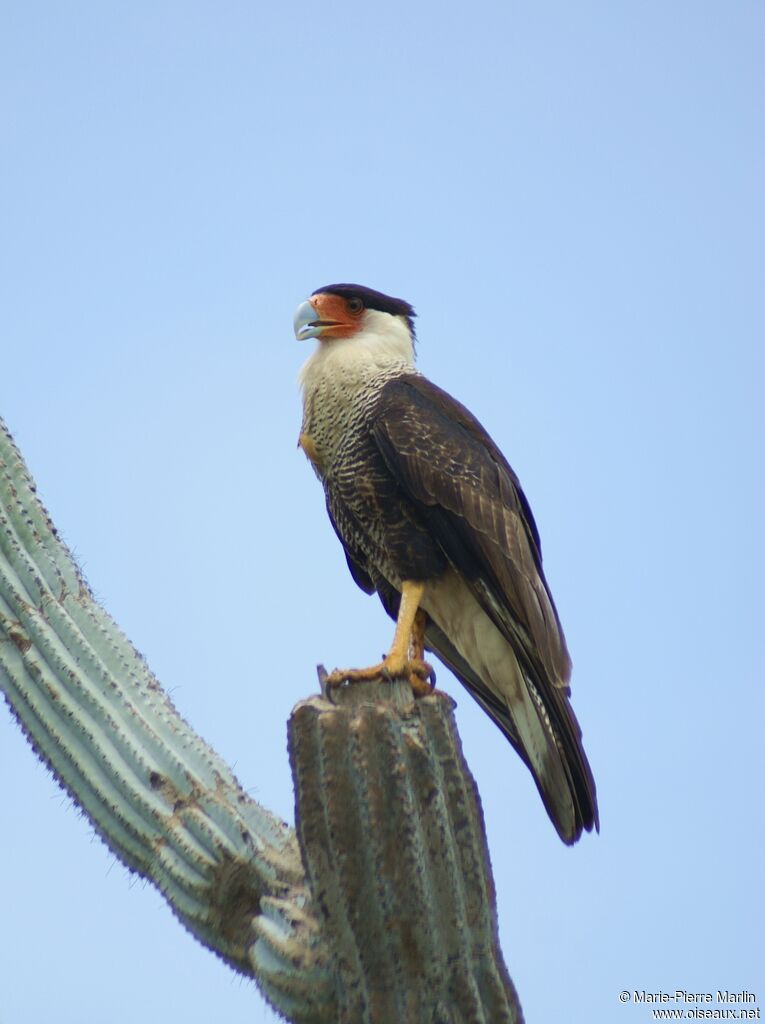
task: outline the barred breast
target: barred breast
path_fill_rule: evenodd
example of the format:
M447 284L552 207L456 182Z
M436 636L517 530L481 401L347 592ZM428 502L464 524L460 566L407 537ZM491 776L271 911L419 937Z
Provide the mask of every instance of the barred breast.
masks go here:
M388 382L413 371L407 366L385 367L373 373L338 372L318 376L304 392L304 413L300 441L324 487L328 511L336 531L350 558L366 572L375 588L387 584L399 589L404 579L429 579L445 571L446 560L414 509L401 492L372 437L371 429L384 388Z

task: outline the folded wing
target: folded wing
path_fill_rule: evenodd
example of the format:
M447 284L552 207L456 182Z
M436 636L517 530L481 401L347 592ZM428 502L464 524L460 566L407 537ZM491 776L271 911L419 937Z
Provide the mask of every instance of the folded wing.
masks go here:
M416 373L389 381L382 390L372 431L376 444L397 484L489 619L511 647L527 689L520 706L513 703L478 664L470 664L438 622L432 624L427 639L509 738L533 773L552 820L567 843L598 824L595 784L581 744L581 731L569 703L571 663L555 606L544 576L538 531L516 475L482 426L458 401ZM544 733L546 748L540 753L540 733Z

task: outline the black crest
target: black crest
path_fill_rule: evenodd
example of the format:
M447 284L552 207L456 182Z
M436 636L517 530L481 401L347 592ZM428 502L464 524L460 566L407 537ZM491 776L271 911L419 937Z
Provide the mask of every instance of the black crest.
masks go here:
M341 283L322 287L316 290L312 294L328 293L342 296L347 299L358 298L362 300L365 308L405 317L413 338L415 334L414 323L415 311L409 303L402 299L389 296L370 288L355 284Z

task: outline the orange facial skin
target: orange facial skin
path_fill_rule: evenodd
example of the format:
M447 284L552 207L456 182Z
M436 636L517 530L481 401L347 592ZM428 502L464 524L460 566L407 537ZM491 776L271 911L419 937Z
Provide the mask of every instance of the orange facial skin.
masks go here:
M365 311L363 304L357 309L351 307L352 301L342 296L326 293L312 295L310 301L318 313L317 319L322 325L320 337L322 341L352 337L360 328Z

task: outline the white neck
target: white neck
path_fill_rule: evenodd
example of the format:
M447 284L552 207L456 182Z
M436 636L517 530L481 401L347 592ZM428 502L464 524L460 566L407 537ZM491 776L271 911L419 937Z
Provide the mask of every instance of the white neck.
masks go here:
M350 338L322 341L300 370L299 381L305 397L309 394L322 382L335 378L341 378L361 384L381 374L392 374L414 368L414 350L412 338L405 318L373 310L366 310L363 329Z

